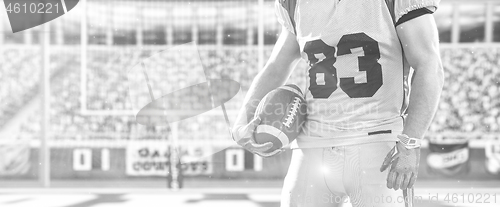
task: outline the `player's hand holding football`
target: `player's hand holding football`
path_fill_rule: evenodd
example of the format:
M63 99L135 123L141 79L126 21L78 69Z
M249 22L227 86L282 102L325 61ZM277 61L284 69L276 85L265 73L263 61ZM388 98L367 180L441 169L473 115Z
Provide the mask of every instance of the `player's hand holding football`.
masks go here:
M282 152L281 148L271 152L265 152L273 147L273 142L268 142L261 144L256 143L254 139L254 132L257 127L261 122L260 117L256 117L246 125L242 125L236 126L232 129L233 138L238 144L247 150L262 157L269 157L273 156Z
M398 138L403 141L398 141L397 143L387 155L381 167L380 171L383 172L390 167L387 179L387 186L390 190L392 188L395 190L401 189L403 190L407 189L412 188L417 178L420 158L420 144L418 139L411 139L404 135L398 135Z

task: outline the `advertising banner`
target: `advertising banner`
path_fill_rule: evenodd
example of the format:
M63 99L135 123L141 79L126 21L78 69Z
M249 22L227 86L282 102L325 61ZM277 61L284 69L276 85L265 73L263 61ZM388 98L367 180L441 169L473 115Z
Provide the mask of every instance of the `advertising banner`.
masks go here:
M170 146L165 142L132 142L127 146L126 155L126 174L133 176L167 176L169 171L170 163Z
M432 141L432 139L429 143L429 153L426 159L428 167L429 174L434 174L448 176L458 175L462 174L466 174L469 170L469 146L467 140L456 140L444 142L440 141Z
M487 171L491 174L498 175L500 174L500 141L487 141L485 147L485 155L486 159L485 163Z
M203 175L212 174L213 170L212 147L208 145L202 146L182 146L181 151L181 155L182 171L183 175L187 176L192 175Z
M166 142L160 142L157 141L153 142L132 142L127 146L126 159L126 174L132 176L167 176L171 168L171 150L170 145ZM212 173L211 146L182 146L180 149L180 156L182 171L183 176L211 174ZM173 162L175 165L177 162Z

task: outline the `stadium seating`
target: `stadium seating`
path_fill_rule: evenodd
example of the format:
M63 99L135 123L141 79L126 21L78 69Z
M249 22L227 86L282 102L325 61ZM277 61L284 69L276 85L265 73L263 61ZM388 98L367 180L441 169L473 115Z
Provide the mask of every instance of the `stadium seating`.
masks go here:
M440 132L449 131L470 133L471 132L499 132L500 118L499 114L500 102L500 93L499 89L500 71L497 69L500 64L500 50L497 48L481 48L477 49L443 49L441 54L443 65L445 69L445 84L438 112L431 127L431 132Z
M36 63L41 60L39 57L35 58L29 58L37 51L13 49L5 49L0 54L0 99L2 102L0 105L0 127L4 125L16 112L23 104L27 100L34 94L29 92L38 84L40 70L38 68Z
M15 48L6 47L6 49L0 50L0 98L1 102L0 107L0 128L6 124L18 111L36 96L39 94L40 87L39 82L42 68L40 55L37 55L40 49L35 47ZM54 78L60 75L60 73L64 68L64 66L69 65L70 57L64 56L58 56L54 54L49 57L53 60L58 59L50 64L50 77Z
M441 55L445 71L445 86L438 112L430 129L432 135L444 132L485 133L500 133L500 72L497 67L500 63L500 48L452 49L442 49ZM117 116L85 116L80 113L80 65L78 54L67 53L63 56L51 57L53 71L59 71L51 80L52 99L51 104L51 128L54 132L55 139L162 139L168 136L170 129L166 127L147 127L136 124L134 117L129 115ZM139 62L155 53L155 51L130 50L92 51L88 53L87 96L87 109L92 110L131 110L126 72ZM3 102L0 106L0 126L8 121L28 99L36 94L39 77L38 58L32 58L33 52L12 49L3 51L0 57L0 98ZM207 78L229 78L240 82L243 91L247 90L257 72L257 51L253 49L225 47L218 51L215 47L198 50ZM211 139L214 134L227 133L227 126L221 117L198 116L189 120L189 124L180 124L181 139ZM176 60L190 63L190 59L180 54L174 57L160 55L153 56L149 61L165 65L176 64ZM31 134L35 139L39 129L39 116L33 115L22 127L22 131ZM305 70L296 70L289 81L305 88ZM170 72L166 71L172 80L181 81L191 77L190 70ZM185 105L186 109L196 108L196 100L201 100L208 94L198 94L193 100L194 105ZM237 109L241 102L231 102L226 107L231 110ZM267 47L265 57L269 57L271 49ZM146 99L149 94L142 94ZM300 67L306 66L301 62ZM189 132L197 132L196 135ZM158 80L152 78L153 82Z

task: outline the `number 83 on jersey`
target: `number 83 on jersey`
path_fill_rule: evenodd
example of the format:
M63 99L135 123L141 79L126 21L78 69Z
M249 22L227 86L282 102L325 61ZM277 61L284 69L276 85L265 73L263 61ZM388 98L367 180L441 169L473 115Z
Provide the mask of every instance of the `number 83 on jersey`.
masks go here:
M304 52L307 56L310 65L309 74L310 83L309 89L314 99L327 99L335 91L340 87L345 94L352 98L368 98L373 96L383 84L382 75L382 68L378 61L380 57L379 43L364 33L355 33L342 36L339 41L337 47L333 47L326 44L323 40L319 39L307 42L304 46ZM341 73L354 75L338 78L337 69L334 65L341 56L352 54L362 49L357 58L345 63L345 68L337 68L340 70L348 70ZM358 80L363 76L367 78L363 80Z

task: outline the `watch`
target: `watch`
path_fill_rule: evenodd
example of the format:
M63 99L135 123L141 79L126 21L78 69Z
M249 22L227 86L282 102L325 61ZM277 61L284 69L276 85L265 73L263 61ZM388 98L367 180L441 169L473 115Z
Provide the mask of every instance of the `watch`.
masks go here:
M401 135L397 135L397 136L399 140L405 147L405 148L409 149L413 149L418 148L421 146L421 139L415 138L410 138L408 135L404 134L399 134Z

